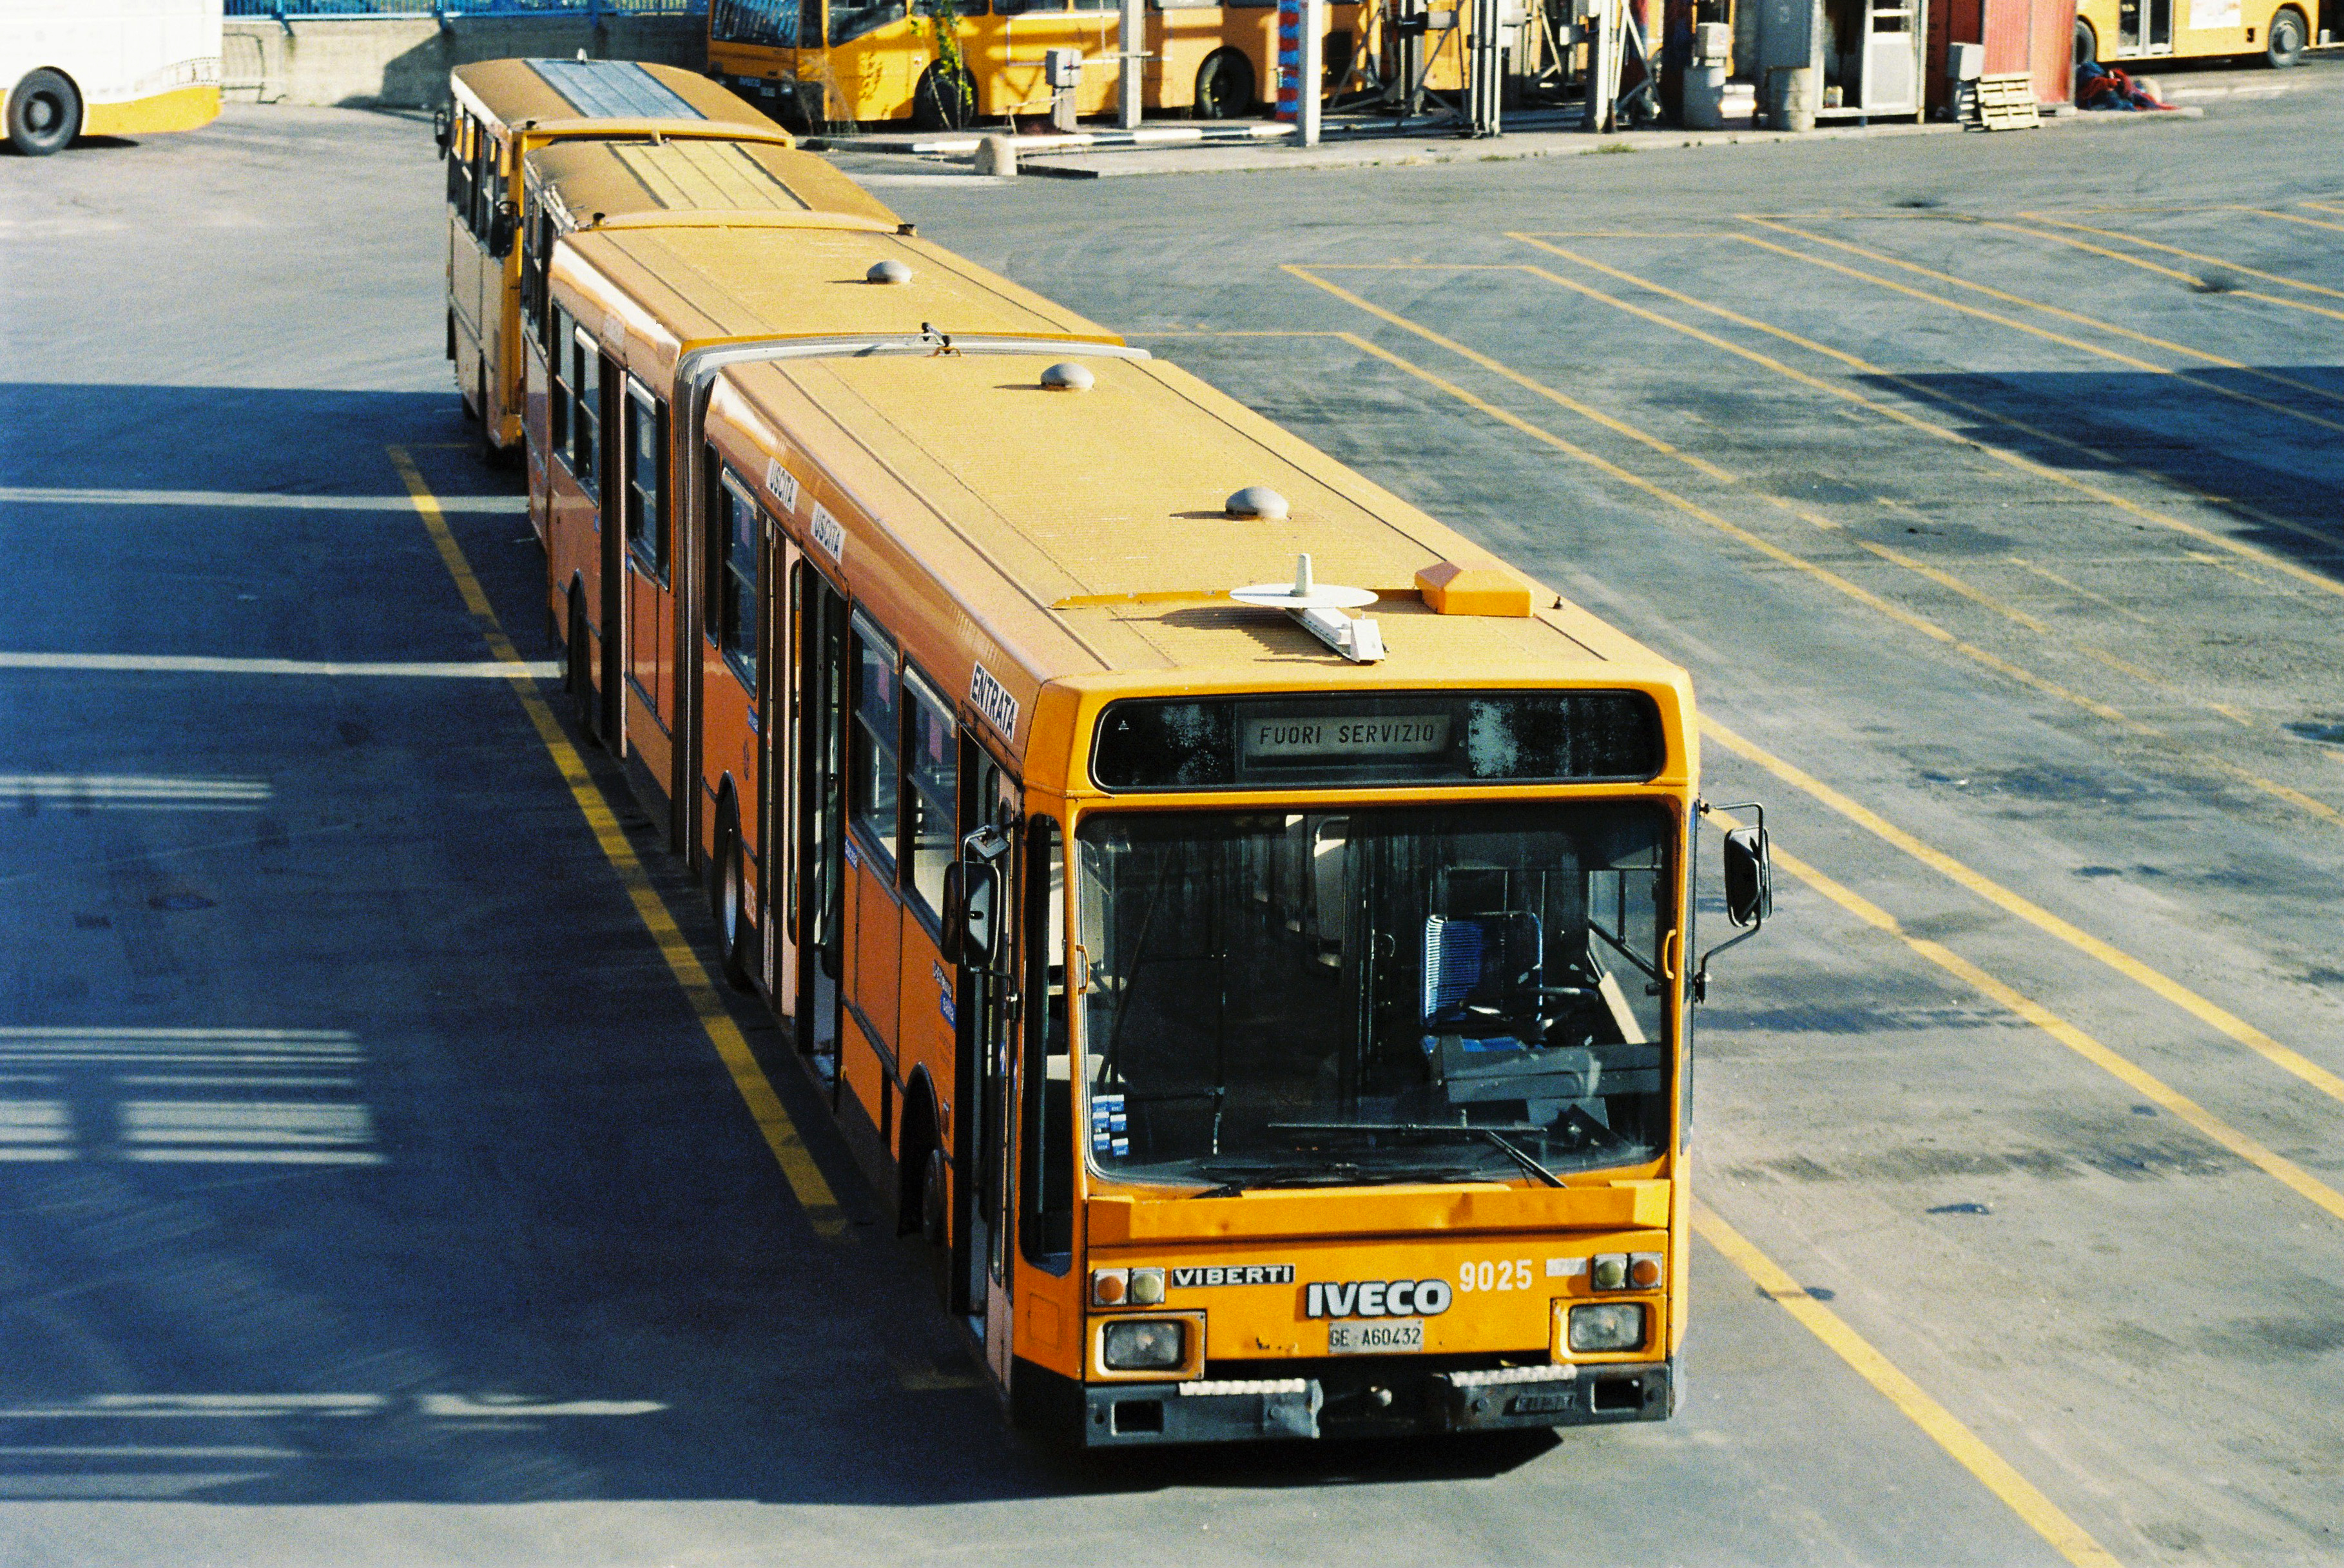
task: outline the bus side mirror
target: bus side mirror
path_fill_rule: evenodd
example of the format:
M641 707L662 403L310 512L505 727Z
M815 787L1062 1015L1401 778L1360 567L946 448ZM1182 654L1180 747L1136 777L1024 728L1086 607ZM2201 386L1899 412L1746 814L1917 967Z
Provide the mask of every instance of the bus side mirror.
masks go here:
M1736 928L1758 926L1771 912L1772 900L1770 852L1765 830L1759 826L1745 826L1729 830L1724 836L1722 859L1724 898L1729 920Z
M434 141L440 157L444 157L448 155L452 138L453 122L450 107L443 106L434 110L432 122Z
M1003 878L998 865L966 857L946 866L941 916L941 956L945 963L982 969L991 969L998 944L998 914Z
M510 255L518 230L519 214L514 203L507 199L498 203L491 216L488 238L488 248L491 256L500 259Z

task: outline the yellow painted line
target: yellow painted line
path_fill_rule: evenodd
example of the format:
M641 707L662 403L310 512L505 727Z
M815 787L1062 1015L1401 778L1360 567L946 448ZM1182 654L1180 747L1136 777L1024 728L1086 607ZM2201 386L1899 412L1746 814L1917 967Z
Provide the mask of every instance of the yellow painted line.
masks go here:
M2332 223L2273 209L2258 208L2241 208L2251 215L2331 231L2344 231L2344 224ZM2320 210L2334 210L2328 207Z
M1911 935L1891 914L1776 845L1771 857L1793 875L1854 916L1885 934L2006 1010L2025 1020L2198 1131L2205 1138L2264 1172L2336 1219L2344 1219L2344 1195L2295 1164L2216 1117L2125 1057L1943 944ZM1740 826L1728 814L1712 812L1723 826Z
M1783 361L1541 268L1524 271L1655 325L1681 333L1922 433L1985 456L2016 470L2090 497L2132 516L2247 559L2329 593L2344 597L2344 582L2225 535L2129 500L2070 474L1793 368ZM1510 237L1639 288L1785 341L1904 390L1918 400L1944 405L2090 459L2096 463L2126 473L2334 549L2340 541L2328 532L2262 511L2236 500L2175 484L2166 476L2147 472L2105 450L1930 388L1840 349L1518 232Z
M1861 257L2004 302L2036 311L2103 333L2210 364L2303 394L2344 403L2344 394L2267 370L2228 358L2137 331L2120 325L1932 268L1871 248L1745 214L1746 220L1778 232ZM2096 353L2107 352L2096 345L2060 337L2054 340ZM2226 395L2238 396L2220 384L2192 377L2193 382ZM1936 299L1935 296L1915 290L1918 298ZM1799 258L1823 265L1820 258ZM1937 301L1957 309L1951 301ZM1853 276L1868 277L1857 271Z
M2344 213L2344 207L2320 201L2307 199L2299 204L2318 210L2337 213Z
M2344 425L2286 405L2256 397L2188 371L2177 370L1995 312L1955 301L1933 293L1751 236L1742 235L1742 243L1834 273L1864 281L1975 319L1985 320L2116 363L2145 374L2178 379L2201 389L2262 410L2344 433Z
M1731 521L1710 509L1606 460L1362 338L1338 334L1360 351L1383 360L1502 423L1668 505L2022 686L2084 710L2210 772L2245 784L2334 824L2344 825L2344 812L2299 789L2265 777L2224 756L2188 746L2157 726L1962 639L1946 628ZM1448 349L1520 384L1539 385L1527 376L1324 279L1304 266L1287 265L1284 269L1378 318ZM1736 482L1736 476L1704 461L1699 468L1726 482ZM1647 436L1643 443L1673 454L1675 449ZM1799 512L1820 527L1836 530L1831 521ZM1897 552L1867 545L1874 552L1894 561ZM1625 423L1605 416L1607 429ZM1541 268L1523 269L1551 278Z
M2014 1512L2025 1523L2076 1568L2120 1568L2119 1561L1934 1398L1703 1202L1694 1202L1692 1222L1696 1231L1780 1306Z
M2199 276L2164 266L2138 257L2127 255L2067 235L2007 223L1987 222L1980 226L2043 241L2047 240L2179 281L2199 290L2203 280ZM2281 297L2244 289L2223 290L2224 296L2248 299L2344 321L2344 311Z
M2034 212L2022 212L2016 215L2028 222L2091 234L2106 238L2194 261L2211 267L2329 298L2344 299L2344 289L2335 288L2251 268L2222 258L2206 255L2117 231L2066 221Z
M420 471L405 448L394 444L386 449L461 597L494 657L512 666L511 687L611 865L689 1003L813 1229L825 1239L839 1240L847 1234L845 1216L698 956L673 920L576 749L539 693L534 677L504 631Z
M2016 917L2131 981L2332 1098L2344 1103L2344 1079L2141 960L2080 928L1912 835L1848 796L1704 714L1701 721L1702 733L1748 762L1806 794L1824 806L1984 901ZM1862 916L1877 925L1872 913Z
M1501 362L1373 303L1359 295L1316 276L1313 268L1285 263L1281 269L1330 293L1364 312L1430 341L1486 370L1599 425L1663 455L1671 456L1721 482L1735 482L1735 477L1723 470L1587 404L1561 392ZM1451 268L1443 264L1431 264L1430 269L1512 270L1506 266ZM1423 267L1429 264L1409 263L1409 267ZM1615 477L1622 477L1625 470L1615 470Z

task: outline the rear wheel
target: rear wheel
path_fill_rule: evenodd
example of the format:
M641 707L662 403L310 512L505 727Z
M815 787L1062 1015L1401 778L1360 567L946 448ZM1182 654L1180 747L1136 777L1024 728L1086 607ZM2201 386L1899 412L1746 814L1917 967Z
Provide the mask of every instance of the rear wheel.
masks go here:
M2075 23L2073 55L2073 66L2079 71L2085 65L2096 63L2097 46L2096 31L2088 21L2079 18Z
M1236 50L1224 48L1207 56L1199 68L1196 85L1195 113L1197 118L1221 119L1243 116L1254 108L1256 87L1254 70L1246 56Z
M82 103L71 82L59 72L44 68L29 72L7 95L5 116L7 139L23 157L44 157L67 147L82 127Z
M2277 69L2293 66L2300 61L2309 41L2309 28L2302 15L2291 9L2281 9L2274 15L2268 27L2266 56L2269 65Z
M914 87L912 121L916 129L930 131L964 129L974 122L975 116L975 96L973 79L965 70L950 70L940 62L926 68Z

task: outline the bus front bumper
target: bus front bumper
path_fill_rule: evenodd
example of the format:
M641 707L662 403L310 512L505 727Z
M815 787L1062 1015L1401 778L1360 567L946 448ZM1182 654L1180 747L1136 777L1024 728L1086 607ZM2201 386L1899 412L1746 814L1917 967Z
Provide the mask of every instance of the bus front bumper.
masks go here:
M1086 1447L1385 1435L1563 1427L1666 1419L1677 1403L1678 1379L1674 1362L1641 1364L1427 1371L1387 1361L1372 1367L1373 1379L1299 1377L1094 1385L1085 1388L1084 1441Z

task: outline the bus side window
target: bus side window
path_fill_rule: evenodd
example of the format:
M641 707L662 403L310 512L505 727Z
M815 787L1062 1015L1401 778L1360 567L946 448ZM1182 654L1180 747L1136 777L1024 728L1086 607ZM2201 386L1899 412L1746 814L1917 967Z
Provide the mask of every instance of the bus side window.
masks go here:
M849 813L869 849L877 853L883 863L874 867L883 883L892 885L899 817L899 747L901 688L893 644L858 612L853 624Z
M572 325L571 334L573 400L571 460L573 475L591 499L600 500L597 445L600 434L601 368L599 349L582 329Z
M470 224L474 238L485 244L489 234L490 216L495 206L499 191L497 177L498 149L495 143L484 132L475 136L477 153L474 164Z
M760 599L759 556L762 512L734 477L722 470L712 446L705 450L705 471L712 477L708 511L709 530L705 557L711 567L707 591L712 642L754 698L757 688L756 613Z
M1057 823L1048 816L1036 815L1028 827L1025 921L1027 965L1023 1017L1026 1031L1020 1118L1019 1244L1026 1261L1048 1272L1063 1275L1071 1268L1074 1167L1073 1087L1068 1037L1065 926L1065 856Z
M834 0L830 9L830 45L834 46L863 35L905 15L905 0Z
M447 199L452 210L468 224L470 205L472 122L469 115L459 112L454 120L447 167Z
M663 586L668 582L671 552L666 503L667 472L664 407L647 389L630 379L624 407L628 460L627 489L623 498L627 545L649 574Z
M905 771L904 855L908 863L905 880L915 908L932 921L940 917L945 868L955 857L956 847L955 824L957 741L952 707L914 672L907 670L905 680Z
M543 214L538 192L530 193L519 239L521 254L520 275L520 320L523 329L533 342L545 342L543 316L546 278L546 256L551 236L551 224Z
M549 385L548 389L549 442L551 450L568 460L571 434L570 413L573 374L570 350L573 331L572 319L561 307L549 305L548 353Z

